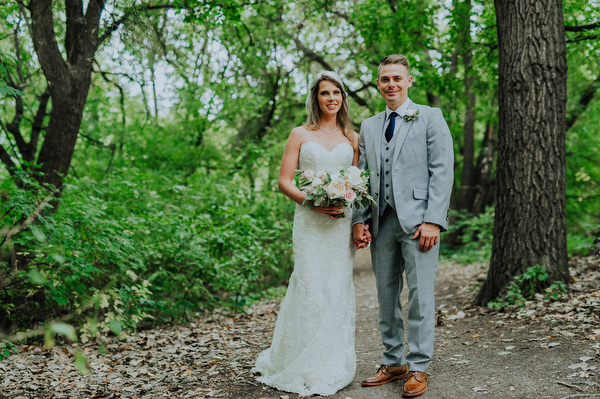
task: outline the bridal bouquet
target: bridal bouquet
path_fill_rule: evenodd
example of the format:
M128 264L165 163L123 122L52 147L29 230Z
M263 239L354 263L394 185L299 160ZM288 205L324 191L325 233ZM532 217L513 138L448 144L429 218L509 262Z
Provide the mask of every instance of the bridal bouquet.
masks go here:
M309 209L313 206L322 206L326 207L341 206L349 206L353 205L362 207L366 205L370 202L375 202L373 198L368 194L369 183L368 182L369 170L362 170L355 166L351 166L337 173L329 173L322 171L314 171L309 169L295 171L298 178L298 188L307 194L302 204ZM344 213L335 216L339 218L345 217Z

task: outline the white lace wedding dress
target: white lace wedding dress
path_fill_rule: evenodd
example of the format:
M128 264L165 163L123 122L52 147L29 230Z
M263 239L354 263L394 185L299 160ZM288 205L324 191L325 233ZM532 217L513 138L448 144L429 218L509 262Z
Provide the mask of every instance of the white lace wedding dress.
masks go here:
M335 221L327 216L297 205L293 227L294 269L276 323L271 347L260 354L252 371L261 373L257 380L280 390L306 395L318 394L324 396L331 395L352 382L356 369L356 359L354 342L355 332L355 294L352 276L354 249L351 245L352 218L351 209L345 209L346 217ZM341 143L330 152L316 142L306 142L300 149L299 167L304 170L337 172L352 164L353 148L349 143Z

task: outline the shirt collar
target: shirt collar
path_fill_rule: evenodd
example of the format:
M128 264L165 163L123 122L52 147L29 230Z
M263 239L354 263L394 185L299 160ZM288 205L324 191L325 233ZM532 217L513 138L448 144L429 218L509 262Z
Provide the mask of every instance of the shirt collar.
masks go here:
M385 112L386 120L389 119L389 115L394 111L400 116L403 116L407 110L411 101L408 97L407 100L395 110L391 110L390 108L386 106L386 108Z

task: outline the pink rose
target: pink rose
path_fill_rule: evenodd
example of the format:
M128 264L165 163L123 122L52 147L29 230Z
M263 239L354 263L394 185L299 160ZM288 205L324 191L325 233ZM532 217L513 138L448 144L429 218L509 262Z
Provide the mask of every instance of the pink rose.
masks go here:
M306 179L311 179L315 176L315 172L310 169L306 169L302 174L301 176Z
M355 200L357 196L355 192L352 190L348 190L344 195L344 199L349 203L351 203Z

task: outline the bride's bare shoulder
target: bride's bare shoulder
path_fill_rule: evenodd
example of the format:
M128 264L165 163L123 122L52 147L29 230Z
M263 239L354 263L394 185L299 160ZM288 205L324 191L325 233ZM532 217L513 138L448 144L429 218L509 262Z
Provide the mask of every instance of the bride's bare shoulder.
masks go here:
M296 140L307 141L309 137L313 132L314 131L310 126L304 125L302 125L297 127L293 128L290 134L290 138L292 139L292 138Z

